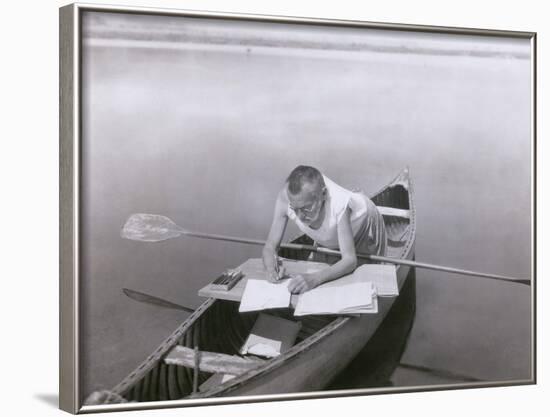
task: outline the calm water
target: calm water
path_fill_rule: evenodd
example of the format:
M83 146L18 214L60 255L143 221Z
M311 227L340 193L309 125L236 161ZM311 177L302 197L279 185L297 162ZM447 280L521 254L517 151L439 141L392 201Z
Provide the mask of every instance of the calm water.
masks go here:
M290 170L299 163L313 164L341 185L375 192L408 164L414 179L418 217L416 260L470 269L526 277L530 276L530 232L529 61L504 57L477 57L378 53L342 53L335 59L326 54L271 52L242 48L192 48L177 50L87 46L84 56L84 197L88 210L84 211L83 340L84 392L116 384L155 348L188 314L136 303L122 295L122 287L144 291L193 308L202 302L196 291L223 271L261 253L258 247L188 238L151 244L122 240L118 234L127 216L135 212L160 213L193 230L263 239L269 228L275 195ZM397 385L483 380L506 380L530 377L530 291L529 287L420 270L416 274L416 317L408 338L402 339L401 365L383 383ZM358 387L363 385L360 360L346 374Z

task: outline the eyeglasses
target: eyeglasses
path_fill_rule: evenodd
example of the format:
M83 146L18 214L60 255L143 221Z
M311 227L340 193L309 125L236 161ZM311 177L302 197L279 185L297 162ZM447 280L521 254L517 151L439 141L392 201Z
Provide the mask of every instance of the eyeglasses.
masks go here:
M297 208L290 206L290 207L296 214L301 213L305 215L305 216L309 216L316 212L319 207L325 200L325 189L323 189L321 195L316 198L316 200L308 204L301 207L295 207Z

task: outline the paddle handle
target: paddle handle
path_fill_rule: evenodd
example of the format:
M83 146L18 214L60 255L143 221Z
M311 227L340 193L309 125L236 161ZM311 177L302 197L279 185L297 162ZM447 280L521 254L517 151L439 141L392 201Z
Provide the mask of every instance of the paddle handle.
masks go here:
M522 284L530 286L531 282L529 279L518 278L496 274L491 274L437 265L404 259L400 259L377 255L372 255L359 253L355 256L359 258L379 262L390 263L398 265L408 266L439 271L464 275L483 277L497 280ZM296 244L281 244L281 247L300 250L308 250L331 255L340 255L339 251L326 248L315 247L310 245Z
M530 279L512 277L503 275L486 273L461 269L430 264L426 263L407 260L398 260L381 256L371 255L370 259L381 262L392 262L397 264L445 272L453 273L470 276L474 276L488 278L501 281L512 282L529 286L532 284Z
M470 276L474 276L515 283L531 286L531 280L527 279L467 270L437 265L409 260L369 254L357 253L358 258L374 261L394 264L451 273ZM184 235L202 238L256 245L265 245L265 240L243 238L216 234L211 234L195 232L180 229L179 231ZM288 243L282 243L279 247L288 249L303 250L338 256L341 255L340 251L316 246L302 244Z
M263 240L243 238L223 235L215 234L210 234L190 231L180 228L176 230L183 235L207 239L219 240L224 241L234 242L246 244L257 245L265 245L266 242Z

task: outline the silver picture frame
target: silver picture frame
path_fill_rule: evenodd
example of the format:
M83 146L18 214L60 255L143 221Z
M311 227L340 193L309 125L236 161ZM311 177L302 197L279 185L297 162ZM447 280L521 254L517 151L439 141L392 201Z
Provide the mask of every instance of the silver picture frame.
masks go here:
M277 16L209 12L140 7L116 6L77 3L60 7L60 194L59 199L60 215L60 261L59 293L60 303L59 405L61 409L74 414L193 406L361 395L455 389L473 387L489 387L532 384L536 383L536 231L536 92L536 32L528 32L428 26ZM144 402L129 402L121 404L85 405L82 389L81 355L83 343L81 329L82 274L81 274L83 191L82 174L83 147L82 126L82 59L83 49L82 36L83 14L88 12L192 18L237 22L253 22L262 25L290 24L308 26L326 30L329 36L332 28L347 28L427 34L445 34L528 40L530 44L531 80L531 179L531 254L531 330L530 377L524 379L485 381L474 381L462 383L398 387L363 388L313 392L197 399Z

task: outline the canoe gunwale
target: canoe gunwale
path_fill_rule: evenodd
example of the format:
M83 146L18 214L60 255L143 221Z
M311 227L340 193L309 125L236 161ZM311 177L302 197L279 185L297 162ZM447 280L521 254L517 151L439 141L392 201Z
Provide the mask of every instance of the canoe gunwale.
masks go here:
M162 342L152 354L151 354L133 371L122 381L113 388L112 391L120 395L124 395L132 389L132 385L143 377L156 366L161 359L188 330L214 303L217 300L213 298L209 298L199 306L181 325Z
M416 210L414 198L414 189L413 182L410 176L408 166L391 182L373 195L378 195L384 192L388 189L399 184L403 186L407 190L410 216L409 219L409 235L405 245L398 259L408 259L414 251L414 246L416 238ZM398 266L397 270L398 270L402 267Z

